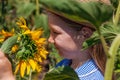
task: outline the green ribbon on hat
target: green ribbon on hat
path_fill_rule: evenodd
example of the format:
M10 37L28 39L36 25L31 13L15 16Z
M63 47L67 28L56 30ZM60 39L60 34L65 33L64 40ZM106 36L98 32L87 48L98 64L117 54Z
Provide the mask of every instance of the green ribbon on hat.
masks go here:
M40 2L45 8L54 13L64 17L68 19L76 22L79 23L87 24L92 25L92 26L94 29L98 28L101 24L107 21L112 18L113 12L113 6L109 4L110 5L96 1L82 2L79 1L79 2L75 0L40 0Z

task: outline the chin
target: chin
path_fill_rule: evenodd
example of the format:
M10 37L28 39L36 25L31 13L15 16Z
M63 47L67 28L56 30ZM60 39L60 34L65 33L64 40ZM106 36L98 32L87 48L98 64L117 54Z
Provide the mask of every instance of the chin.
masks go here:
M72 59L72 58L66 55L60 54L59 54L62 58L71 59Z
M59 55L63 58L71 59L71 58L68 53L63 53L65 52L58 51Z
M65 58L65 57L64 53L63 53L59 51L60 52L58 52L61 57Z

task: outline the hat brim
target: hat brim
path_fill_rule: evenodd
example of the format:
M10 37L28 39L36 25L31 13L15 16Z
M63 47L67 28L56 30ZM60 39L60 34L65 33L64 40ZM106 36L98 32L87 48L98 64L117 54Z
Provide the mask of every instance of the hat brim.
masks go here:
M44 8L46 11L54 14L69 20L70 21L85 27L89 27L90 29L95 30L95 28L93 27L94 25L90 24L89 22L86 21L81 22L75 19L73 19L74 17L71 18L71 17L69 17L69 15L62 13L62 12L57 12L57 11L50 9L44 7ZM71 15L70 16L71 16Z
M78 2L75 0L59 0L61 1L53 0L39 0L42 2L40 2L46 10L55 14L63 17L76 23L87 26L93 29L96 29L101 26L101 24L105 22L106 21L107 21L112 17L113 11L113 7L110 5L106 5L105 3L95 2L86 2L82 3Z

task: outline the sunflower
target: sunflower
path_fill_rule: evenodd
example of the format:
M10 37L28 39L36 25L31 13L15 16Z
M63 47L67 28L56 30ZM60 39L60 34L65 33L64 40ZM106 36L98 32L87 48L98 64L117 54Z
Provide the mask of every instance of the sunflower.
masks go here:
M16 73L20 72L21 77L24 77L25 73L28 75L29 75L31 71L35 71L38 72L42 71L42 65L39 64L42 63L47 57L48 53L46 49L45 48L46 42L46 38L42 38L43 30L41 29L35 30L33 31L28 28L25 20L23 17L20 17L17 23L16 23L19 27L22 33L17 33L19 34L19 38L17 42L17 45L14 45L12 49L13 53L14 51L16 55L16 59L14 60L19 61L16 64L15 74L18 74Z

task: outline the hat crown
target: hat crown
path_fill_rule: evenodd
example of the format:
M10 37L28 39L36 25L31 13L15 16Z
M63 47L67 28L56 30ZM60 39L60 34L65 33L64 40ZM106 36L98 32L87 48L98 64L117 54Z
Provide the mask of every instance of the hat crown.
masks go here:
M65 18L80 24L88 26L92 28L96 29L96 27L98 27L103 23L107 21L112 18L113 10L113 6L110 4L109 6L107 1L110 1L108 0L62 0L58 1L54 0L41 0L41 3L44 5L45 9L51 12L60 16L65 17ZM57 4L54 4L55 3Z

